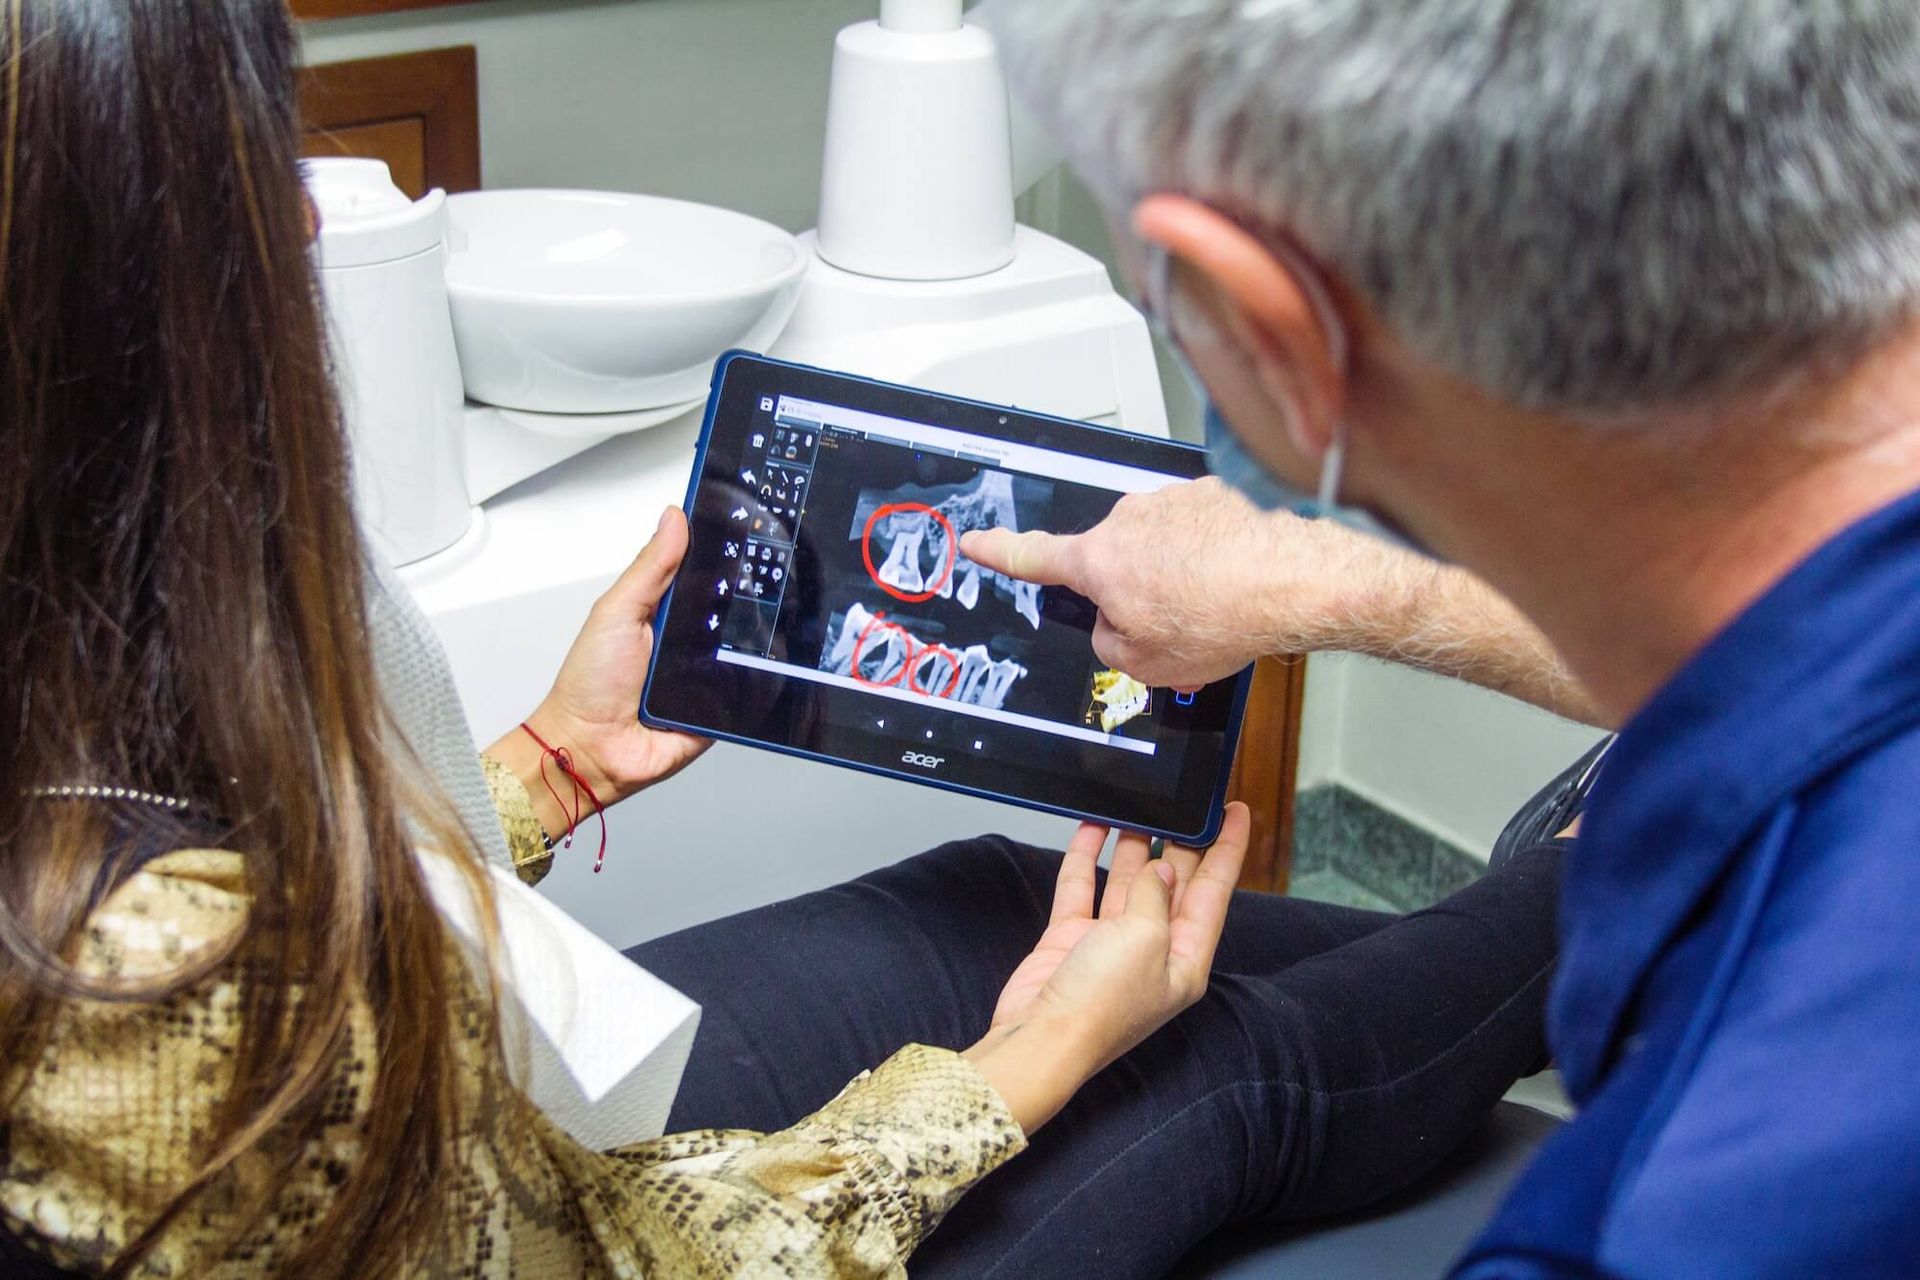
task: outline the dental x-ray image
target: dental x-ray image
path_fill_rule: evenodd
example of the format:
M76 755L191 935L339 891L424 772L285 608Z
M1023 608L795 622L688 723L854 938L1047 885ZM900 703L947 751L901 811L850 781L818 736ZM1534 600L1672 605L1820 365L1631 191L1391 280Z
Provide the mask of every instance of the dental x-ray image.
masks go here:
M890 490L863 489L856 504L849 539L862 542L875 582L902 600L952 599L970 613L978 607L983 586L1004 600L1036 631L1041 626L1041 588L985 569L959 554L957 540L969 531L1003 527L1017 532L1045 527L1054 492L1050 482L994 470L982 470L969 484L928 488L909 483Z
M1115 494L1073 482L1001 468L968 458L844 432L826 431L806 476L802 518L792 526L783 510L766 547L748 529L733 593L748 590L766 607L737 606L723 623L720 640L735 649L847 679L871 693L1025 716L1127 736L1152 736L1150 713L1102 705L1112 728L1087 715L1094 673L1104 668L1090 647L1095 607L1069 590L1015 581L966 559L957 544L967 532L992 528L1069 533L1090 529L1111 510ZM757 455L739 464L767 483ZM783 479L774 474L770 504L782 501ZM755 629L735 629L732 613L745 613ZM792 548L781 545L791 528ZM749 520L759 508L747 502Z
M820 669L835 675L848 676L875 688L899 688L933 697L992 710L1002 710L1014 685L1029 674L1028 668L1009 656L996 659L986 643L973 643L957 650L918 636L907 624L894 622L856 602L833 619L829 642L820 662Z

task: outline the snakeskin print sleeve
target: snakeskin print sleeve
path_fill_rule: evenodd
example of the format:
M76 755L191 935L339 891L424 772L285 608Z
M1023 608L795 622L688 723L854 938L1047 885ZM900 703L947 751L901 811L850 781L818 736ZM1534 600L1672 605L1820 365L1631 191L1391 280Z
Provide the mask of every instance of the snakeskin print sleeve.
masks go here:
M1026 1146L1024 1137L997 1095L962 1057L945 1050L911 1045L849 1086L838 1099L793 1128L771 1137L734 1131L678 1135L595 1158L603 1178L617 1180L624 1193L604 1200L595 1230L639 1241L649 1274L713 1280L736 1276L903 1277L906 1257L968 1188Z
M910 1046L802 1123L779 1134L686 1133L603 1154L578 1146L511 1086L472 1014L481 994L474 987L449 1015L459 1032L466 1127L458 1143L464 1162L448 1191L448 1235L421 1245L416 1274L473 1277L903 1277L906 1256L967 1188L1023 1148L1024 1137L994 1090L958 1054ZM234 975L219 973L161 1003L69 1001L39 1055L0 1066L8 1109L0 1129L0 1214L20 1238L61 1266L92 1271L111 1264L191 1179L208 1152L240 1021ZM301 1144L309 1151L257 1218L234 1218L258 1172L246 1163L208 1188L165 1232L139 1275L208 1277L217 1280L276 1275L325 1219L340 1165L355 1159L368 1088L377 1068L369 1009L362 1004L352 1021L325 1113L312 1131L275 1136L270 1145ZM96 911L77 962L99 976L161 977L246 925L244 861L232 852L181 852L150 863Z
M529 886L537 885L553 867L554 855L547 845L544 833L523 783L511 770L484 753L481 760L487 782L519 879Z

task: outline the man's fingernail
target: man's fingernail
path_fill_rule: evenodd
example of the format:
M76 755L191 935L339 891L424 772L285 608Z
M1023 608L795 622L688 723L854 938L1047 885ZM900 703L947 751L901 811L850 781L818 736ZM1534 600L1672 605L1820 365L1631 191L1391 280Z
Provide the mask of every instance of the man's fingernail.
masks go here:
M674 510L672 506L668 506L667 508L663 509L655 530L656 535L664 530L668 523Z

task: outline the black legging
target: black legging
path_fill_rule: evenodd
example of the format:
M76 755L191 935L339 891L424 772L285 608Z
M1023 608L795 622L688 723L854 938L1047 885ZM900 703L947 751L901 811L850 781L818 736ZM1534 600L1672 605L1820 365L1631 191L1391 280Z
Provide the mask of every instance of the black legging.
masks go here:
M1436 907L1403 918L1254 893L1237 895L1206 998L1085 1087L1023 1154L972 1191L911 1262L915 1277L1161 1276L1197 1242L1228 1223L1310 1217L1351 1209L1405 1187L1452 1150L1519 1075L1543 1056L1543 1003L1554 956L1560 849L1527 848L1485 879ZM661 938L630 953L641 965L702 1003L703 1020L670 1127L781 1130L831 1099L849 1079L911 1041L961 1049L984 1034L1002 984L1045 928L1060 855L992 837L947 846L845 885Z

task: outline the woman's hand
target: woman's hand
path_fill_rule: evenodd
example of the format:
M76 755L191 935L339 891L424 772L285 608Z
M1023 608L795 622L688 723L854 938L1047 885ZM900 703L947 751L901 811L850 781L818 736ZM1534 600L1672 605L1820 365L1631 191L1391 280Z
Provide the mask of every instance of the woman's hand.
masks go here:
M654 646L653 617L687 550L689 533L684 513L670 506L663 515L655 535L613 586L595 603L548 694L526 723L555 748L564 748L603 804L611 805L686 768L712 744L705 739L648 728L639 721L637 713ZM556 840L569 828L569 817L543 785L541 748L524 732L515 728L487 753L514 771L526 785L544 827ZM571 784L549 763L545 772L562 797L571 798ZM583 797L583 818L592 814Z
M1035 949L1006 984L988 1035L966 1054L997 1088L1027 1133L1051 1118L1081 1084L1202 997L1249 840L1250 818L1245 805L1230 804L1219 840L1205 853L1170 845L1161 859L1151 860L1147 838L1127 833L1120 837L1103 898L1096 904L1096 863L1108 833L1104 827L1083 825L1063 858L1050 925Z

